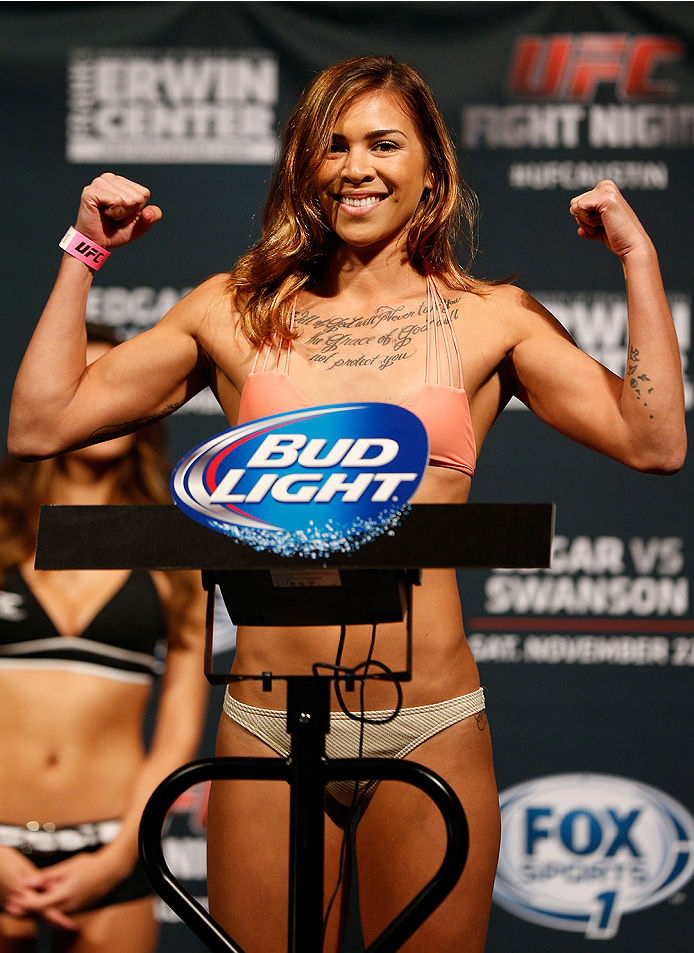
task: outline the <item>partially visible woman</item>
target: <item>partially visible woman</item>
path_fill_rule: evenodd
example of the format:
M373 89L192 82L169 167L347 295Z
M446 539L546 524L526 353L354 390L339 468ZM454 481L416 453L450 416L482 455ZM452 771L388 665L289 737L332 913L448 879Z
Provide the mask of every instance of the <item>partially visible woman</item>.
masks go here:
M7 458L0 468L0 828L0 953L23 953L36 946L39 920L53 926L57 948L74 953L151 953L159 940L150 886L138 860L137 839L141 812L153 788L170 772L196 755L205 712L206 690L203 672L204 593L193 573L98 570L36 571L34 560L40 504L120 504L168 502L168 472L161 433L156 426L36 464ZM146 753L143 742L143 725L156 674L164 667L152 741ZM92 362L117 343L108 330L90 327L87 361Z

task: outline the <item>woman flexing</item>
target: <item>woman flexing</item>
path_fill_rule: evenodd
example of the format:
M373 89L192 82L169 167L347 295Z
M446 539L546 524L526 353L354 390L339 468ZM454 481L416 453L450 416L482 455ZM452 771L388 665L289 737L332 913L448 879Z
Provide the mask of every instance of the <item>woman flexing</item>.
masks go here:
M420 416L429 432L431 460L414 503L465 503L478 451L496 418L513 394L566 436L638 470L668 474L682 466L686 444L679 350L652 242L613 182L605 181L570 202L580 237L605 243L621 262L627 279L631 359L623 380L584 354L545 308L517 287L476 281L456 262L451 248L461 208L470 231L475 199L460 181L454 150L432 93L418 72L388 57L366 57L335 64L312 81L291 118L266 210L262 238L229 274L212 277L182 300L156 326L84 367L84 309L93 270L65 254L56 285L19 370L13 399L10 450L22 457L45 457L126 431L168 413L209 383L231 423L302 406L366 400L404 405ZM402 949L482 953L498 851L499 817L490 742L477 670L465 638L454 570L428 570L413 595L414 677L403 685L403 711L381 730L367 725L360 745L360 725L336 710L329 737L344 751L412 758L443 776L460 796L470 824L470 854L459 885ZM288 792L283 784L221 781L212 792L209 822L209 886L212 914L249 953L271 953L286 943ZM445 837L440 817L418 790L385 781L361 793L357 846L362 926L368 945L437 870ZM145 188L107 172L83 191L76 227L90 241L112 251L144 233L161 215ZM286 748L280 689L264 695L255 682L239 682L227 694L217 742L219 755L273 756ZM310 672L312 663L338 651L338 629L293 628L239 631L235 664L241 672ZM378 660L395 668L402 643L401 625L379 625L374 648L368 627L348 627L341 663L355 666L375 652ZM354 794L334 789L326 794L326 899L337 883L343 834L338 806L353 803ZM371 713L393 709L392 688L376 681L368 687L366 707ZM325 951L340 949L340 901L327 917ZM648 407L635 392L643 374L649 379Z

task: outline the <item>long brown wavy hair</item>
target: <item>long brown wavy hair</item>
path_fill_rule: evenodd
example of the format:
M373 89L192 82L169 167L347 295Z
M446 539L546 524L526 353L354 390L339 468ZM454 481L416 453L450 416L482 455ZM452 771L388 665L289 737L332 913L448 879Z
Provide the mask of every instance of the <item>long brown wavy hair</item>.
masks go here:
M0 581L4 570L29 558L35 552L40 506L51 502L51 491L60 466L60 457L34 462L21 461L8 456L0 463ZM116 475L112 504L170 504L169 481L171 468L166 456L164 434L160 423L136 431L131 451L114 464ZM87 323L87 336L90 343L103 342L115 346L120 341L110 328Z
M478 209L477 197L460 177L455 149L430 87L416 68L387 56L365 56L341 61L322 72L308 85L287 124L283 147L267 200L260 241L238 261L230 277L229 287L234 304L241 314L241 328L251 343L257 346L273 330L290 339L291 301L300 290L312 288L324 272L326 263L336 247L336 238L322 210L315 186L316 175L328 153L335 124L343 110L359 96L374 91L390 92L398 99L416 127L427 157L434 187L425 191L408 230L407 251L410 261L421 274L429 273L451 284L475 291L481 286L467 275L475 248L475 228ZM469 259L465 269L458 264L454 250L461 240L468 246Z

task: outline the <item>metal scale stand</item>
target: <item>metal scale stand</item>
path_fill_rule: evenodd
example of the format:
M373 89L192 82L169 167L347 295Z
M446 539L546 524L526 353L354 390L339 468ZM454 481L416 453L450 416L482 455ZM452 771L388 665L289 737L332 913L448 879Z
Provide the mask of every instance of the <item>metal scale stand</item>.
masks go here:
M377 672L366 677L402 681L410 679L412 652L411 595L422 568L548 567L554 519L553 504L415 505L392 536L382 535L353 553L314 560L256 552L194 522L174 506L42 506L36 562L37 569L201 569L208 594L208 624L205 670L210 682L226 683L234 677L212 672L212 623L215 587L219 586L235 623L249 625L343 625L408 620L405 669L397 672ZM166 814L180 794L201 781L234 779L285 780L290 786L290 824L288 953L321 953L323 922L324 787L331 780L392 779L416 785L434 801L445 822L448 840L444 860L434 877L368 948L366 953L394 953L454 888L467 860L468 828L463 808L450 786L433 772L410 761L384 759L325 759L325 737L329 729L331 682L338 677L349 691L355 675L334 673L297 676L268 672L237 676L261 680L266 691L276 679L287 681L287 727L292 739L289 758L207 758L183 766L160 784L145 807L140 828L140 855L155 891L214 953L245 953L172 875L163 856L161 837Z

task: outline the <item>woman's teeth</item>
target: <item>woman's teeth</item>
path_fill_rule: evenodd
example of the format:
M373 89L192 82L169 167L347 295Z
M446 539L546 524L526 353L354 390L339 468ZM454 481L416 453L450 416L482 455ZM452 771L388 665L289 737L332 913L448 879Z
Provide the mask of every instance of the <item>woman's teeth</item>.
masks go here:
M375 196L364 198L354 198L345 196L341 196L339 201L343 204L354 207L362 207L376 204L381 200L380 197Z

